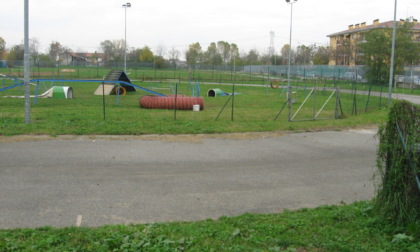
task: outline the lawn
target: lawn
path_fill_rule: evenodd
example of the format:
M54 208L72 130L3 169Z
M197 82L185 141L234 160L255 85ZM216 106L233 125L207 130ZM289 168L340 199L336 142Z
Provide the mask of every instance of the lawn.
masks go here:
M144 109L139 106L140 97L150 94L144 91L129 92L123 96L112 95L108 96L92 95L100 84L93 82L65 82L58 80L54 81L38 81L38 90L36 85L31 85L31 94L44 92L53 86L72 86L74 99L40 98L31 98L31 124L24 124L24 98L11 98L7 96L24 96L22 86L0 92L0 135L39 134L57 135L68 134L114 134L121 135L162 134L252 132L289 130L300 131L319 129L335 129L381 123L386 116L385 101L383 97L360 95L340 92L340 103L336 102L333 83L327 86L314 82L294 87L292 97L297 100L290 109L294 121L288 121L289 109L285 106L287 93L283 85L276 89L267 84L249 84L239 83L233 84L172 80L150 81L133 81L134 84L163 94L173 94L177 88L179 95L194 96L203 96L205 109L199 112L180 110ZM232 98L228 96L216 97L207 97L207 90L217 88L227 93L239 93ZM11 80L3 86L11 85ZM336 113L338 119L334 120Z
M315 209L303 209L295 211L287 211L277 214L246 214L235 217L222 217L217 220L207 220L191 222L157 223L152 224L104 226L95 228L77 227L56 228L48 227L29 229L0 230L0 251L7 251L318 251L420 251L419 229L408 230L395 228L375 216L370 202L358 202L350 205L332 206L322 206Z

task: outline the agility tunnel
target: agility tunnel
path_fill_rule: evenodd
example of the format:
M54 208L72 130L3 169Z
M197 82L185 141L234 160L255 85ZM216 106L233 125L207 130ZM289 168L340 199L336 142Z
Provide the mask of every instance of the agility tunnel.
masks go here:
M72 87L64 86L54 86L45 92L41 94L37 95L32 95L29 97L34 98L51 98L68 99L72 99L73 97L73 91ZM4 96L2 97L11 98L25 98L25 96Z
M214 89L209 89L207 93L207 97L214 97L227 96L231 96L232 94L236 95L241 94L236 92L234 93L227 93L220 89L216 88Z
M52 89L52 96L49 97L55 98L68 99L72 99L73 97L73 91L72 87L64 86L54 86ZM41 97L41 94L40 96L37 97Z
M194 106L195 105L199 105L201 111L204 109L204 101L202 97L188 97L177 95L179 96L170 96L164 97L153 95L147 95L149 96L144 96L140 98L139 104L141 108L152 109L166 109L189 110L193 110ZM176 108L174 107L176 103Z
M216 88L214 89L212 89L208 90L207 95L209 97L213 97L224 96L229 95L220 89Z

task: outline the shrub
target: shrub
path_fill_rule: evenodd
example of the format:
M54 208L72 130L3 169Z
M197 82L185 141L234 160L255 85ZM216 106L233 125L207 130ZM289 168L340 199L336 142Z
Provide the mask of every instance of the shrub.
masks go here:
M396 101L390 110L388 120L385 125L381 126L378 133L380 142L378 150L377 160L377 164L381 177L380 183L375 200L375 208L378 213L384 217L392 221L394 224L406 226L410 223L420 223L420 184L418 178L420 167L418 148L420 143L420 108L405 101Z

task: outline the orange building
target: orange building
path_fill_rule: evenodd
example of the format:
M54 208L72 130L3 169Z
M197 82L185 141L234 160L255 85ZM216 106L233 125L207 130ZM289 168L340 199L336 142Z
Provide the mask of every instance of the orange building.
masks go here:
M346 30L328 35L326 36L330 38L330 46L332 53L330 57L329 65L351 65L349 66L359 65L361 62L361 56L359 44L365 42L365 34L371 30L376 29L393 28L393 21L389 21L380 23L379 19L375 19L371 25L367 25L366 22L355 24L349 25L347 30ZM420 24L417 19L413 19L412 21L400 20L399 23L409 22L413 22L413 40L414 40L420 43Z

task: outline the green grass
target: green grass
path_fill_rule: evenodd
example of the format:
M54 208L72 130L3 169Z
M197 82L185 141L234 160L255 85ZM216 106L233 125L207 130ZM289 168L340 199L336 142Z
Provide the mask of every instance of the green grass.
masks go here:
M15 88L0 93L0 135L41 134L57 135L64 134L112 134L116 135L206 133L277 131L308 131L326 129L338 129L383 123L387 117L386 100L380 97L354 96L350 94L340 93L342 114L338 120L311 120L324 104L332 91L322 91L323 87L334 87L333 81L316 81L294 80L301 89L295 89L297 101L292 107L293 116L313 86L318 86L318 90L302 107L292 123L288 121L286 108L274 122L274 119L285 101L285 95L281 89L271 89L266 86L267 80L260 75L245 75L236 79L235 91L242 94L235 96L233 119L230 102L217 121L215 119L227 101L228 97L206 98L204 111L176 111L176 118L173 110L151 110L139 108L138 102L144 92L131 93L119 98L117 105L117 96L105 96L105 119L103 111L103 97L92 95L98 85L79 82L63 84L73 86L75 98L70 100L50 99L38 99L35 105L31 98L31 124L24 124L24 99L2 97L9 95L23 95L23 88ZM395 227L373 214L371 202L361 202L350 205L340 206L325 206L314 209L305 209L277 214L262 215L248 214L236 217L185 223L181 222L122 226L106 226L95 228L51 228L0 230L0 251L420 251L419 225L413 224L408 229ZM155 71L138 71L131 73L136 79L134 83L168 95L176 83L158 83L147 81L154 78ZM229 83L229 72L197 72L202 79L209 78ZM95 78L95 69L79 69L77 73L66 73L66 78ZM220 88L226 92L231 92L232 85L215 84L211 85L200 82L201 95L205 96L209 88ZM332 118L335 111L335 99L330 99L318 118ZM180 93L190 96L195 82L179 84ZM49 88L50 83L40 83L40 93ZM155 72L168 79L173 72ZM369 87L362 84L356 89L367 91ZM181 72L178 77L188 78L188 72ZM341 82L344 87L351 89L353 84ZM260 84L259 88L240 84ZM106 74L99 69L97 75ZM62 85L57 82L53 85Z
M139 107L139 101L140 97L148 94L143 91L131 92L124 96L105 96L105 114L103 97L92 95L100 83L72 82L60 82L56 81L53 85L62 85L74 87L74 99L63 100L54 98L46 99L37 98L36 102L31 98L31 124L24 124L24 100L17 98L7 98L3 96L23 95L23 87L18 87L1 92L0 103L0 135L39 134L59 135L64 134L114 134L119 135L162 134L248 132L295 130L335 129L360 125L375 124L383 122L386 116L385 99L371 96L368 103L367 96L356 96L356 111L353 107L354 95L341 93L341 107L344 114L339 120L312 120L314 115L324 106L323 110L316 118L333 118L335 111L335 95L326 103L332 92L318 88L316 94L312 94L296 115L293 122L288 122L288 109L283 110L275 122L274 120L287 99L283 89L273 89L266 85L252 86L241 84L235 84L235 92L241 93L234 97L233 118L231 101L227 104L229 97L206 97L207 90L213 88L219 88L226 92L232 92L232 85L214 84L200 84L201 94L205 101L204 110L199 112L187 111L177 111L175 116L174 110L144 109ZM171 94L175 88L176 83L156 82L147 81L143 82L138 81L134 84L165 94ZM297 99L297 103L293 104L292 111L293 116L316 83L310 87L294 89ZM179 93L189 96L193 94L196 83L183 82L178 84ZM38 92L42 93L50 87L51 82L40 82ZM31 94L35 93L35 87L31 86ZM221 112L226 103L225 110Z
M61 228L45 227L34 229L22 229L0 230L0 251L7 251L420 251L420 232L413 230L401 230L392 227L384 221L375 217L371 211L372 207L371 202L359 202L350 205L336 206L322 206L315 209L303 209L296 211L287 211L277 214L246 214L235 217L222 217L217 220L208 220L193 222L182 222L135 225L118 225L93 228L79 227L71 227Z

